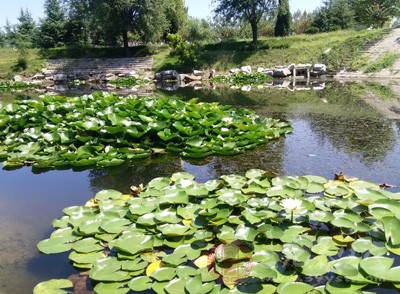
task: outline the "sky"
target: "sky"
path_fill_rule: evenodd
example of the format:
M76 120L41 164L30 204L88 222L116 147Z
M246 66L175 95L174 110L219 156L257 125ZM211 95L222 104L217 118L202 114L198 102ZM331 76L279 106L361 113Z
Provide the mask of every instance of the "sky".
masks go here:
M17 17L19 16L21 8L26 9L30 12L34 19L37 20L41 17L43 17L44 5L44 0L0 0L0 27L3 27L5 25L7 18L14 25L17 21ZM188 7L190 16L198 18L206 18L212 16L212 0L186 0L186 6ZM322 0L290 0L291 11L304 10L311 11L318 7L322 5Z

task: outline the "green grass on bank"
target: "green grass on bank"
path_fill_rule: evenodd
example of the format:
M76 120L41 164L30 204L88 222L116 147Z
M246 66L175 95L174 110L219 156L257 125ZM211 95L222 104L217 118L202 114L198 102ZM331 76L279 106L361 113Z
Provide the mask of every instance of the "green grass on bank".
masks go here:
M278 65L288 65L292 63L326 63L330 69L336 69L342 66L352 69L358 69L365 64L362 54L363 46L378 40L384 36L383 30L369 30L361 31L347 30L313 35L297 35L281 38L261 38L257 47L253 47L250 40L233 40L216 43L210 43L202 44L196 52L197 63L185 64L176 56L171 56L169 47L165 45L149 45L130 48L128 56L154 56L154 67L156 71L163 69L176 69L181 72L197 69L205 69L210 66L220 71L225 71L231 68L249 64L254 67L270 67ZM115 58L124 56L124 48L95 48L80 47L76 48L59 48L47 50L30 49L27 59L28 67L24 70L16 68L18 54L17 50L9 49L0 49L0 79L10 79L14 74L30 75L40 71L44 64L46 59L59 58ZM329 53L324 54L328 49Z
M19 74L27 76L30 76L41 71L44 66L44 61L39 54L39 49L32 49L28 50L28 54L26 58L27 60L27 69L22 69L17 66L17 63L19 55L17 50L13 49L0 49L0 79L6 80L7 79L11 79L14 75Z

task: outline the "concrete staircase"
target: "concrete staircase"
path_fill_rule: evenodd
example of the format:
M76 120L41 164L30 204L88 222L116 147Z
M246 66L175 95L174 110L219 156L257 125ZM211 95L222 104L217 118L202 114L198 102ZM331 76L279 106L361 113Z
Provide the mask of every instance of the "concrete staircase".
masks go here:
M89 80L98 77L99 75L104 76L108 75L127 76L131 76L135 75L139 72L151 72L153 64L153 59L149 57L138 57L134 58L125 58L103 59L53 59L47 61L47 67L42 71L46 79L51 79L58 75L66 76L70 79L74 79Z

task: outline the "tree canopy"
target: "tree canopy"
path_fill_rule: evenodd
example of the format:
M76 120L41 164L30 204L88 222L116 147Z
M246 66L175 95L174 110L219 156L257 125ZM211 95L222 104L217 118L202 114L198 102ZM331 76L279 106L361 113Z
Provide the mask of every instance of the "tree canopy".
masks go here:
M258 38L258 25L261 19L269 12L275 7L275 0L214 0L217 5L215 13L224 17L226 21L234 21L237 19L249 22L251 26L252 32L253 44L257 44Z

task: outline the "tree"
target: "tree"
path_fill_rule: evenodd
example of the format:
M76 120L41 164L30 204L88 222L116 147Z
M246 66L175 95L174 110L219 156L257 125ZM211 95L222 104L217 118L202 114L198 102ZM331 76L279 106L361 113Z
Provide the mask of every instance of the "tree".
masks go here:
M377 0L373 1L369 0L354 0L353 4L355 8L356 15L356 19L360 22L368 26L379 27L383 27L391 18L395 16L399 16L400 8L400 0Z
M289 5L289 1L287 0L279 0L278 14L275 29L275 36L287 36L290 34L291 20L291 15Z
M5 43L6 37L5 33L0 29L0 48L1 48L5 47Z
M252 30L253 44L256 45L258 40L258 25L263 16L270 12L274 6L275 0L214 0L217 4L215 11L216 14L224 17L226 21L230 21L234 22L236 19L249 22Z
M60 0L46 0L44 5L45 9L45 18L41 20L40 29L40 44L42 48L50 48L59 46L63 46L65 43L65 33L66 35L65 26L66 22L65 17L65 12Z
M315 11L315 18L313 24L313 26L318 28L321 32L326 32L333 31L341 29L347 29L353 27L355 22L355 12L356 6L353 5L352 1L346 0L331 0L327 1L323 1L324 5Z
M89 0L64 0L67 5L66 8L65 37L65 42L68 44L85 44L85 45L89 42L91 30L92 16L89 7Z
M299 10L293 14L293 30L295 34L303 34L312 26L314 19L314 17L312 13L308 13L307 11L302 12Z
M20 9L20 15L18 18L18 22L15 28L15 37L16 47L21 48L31 48L36 46L37 42L38 32L36 24L28 10Z
M7 18L6 23L6 24L4 28L5 30L5 38L6 46L8 47L15 48L16 46L16 38L15 25L12 25Z

